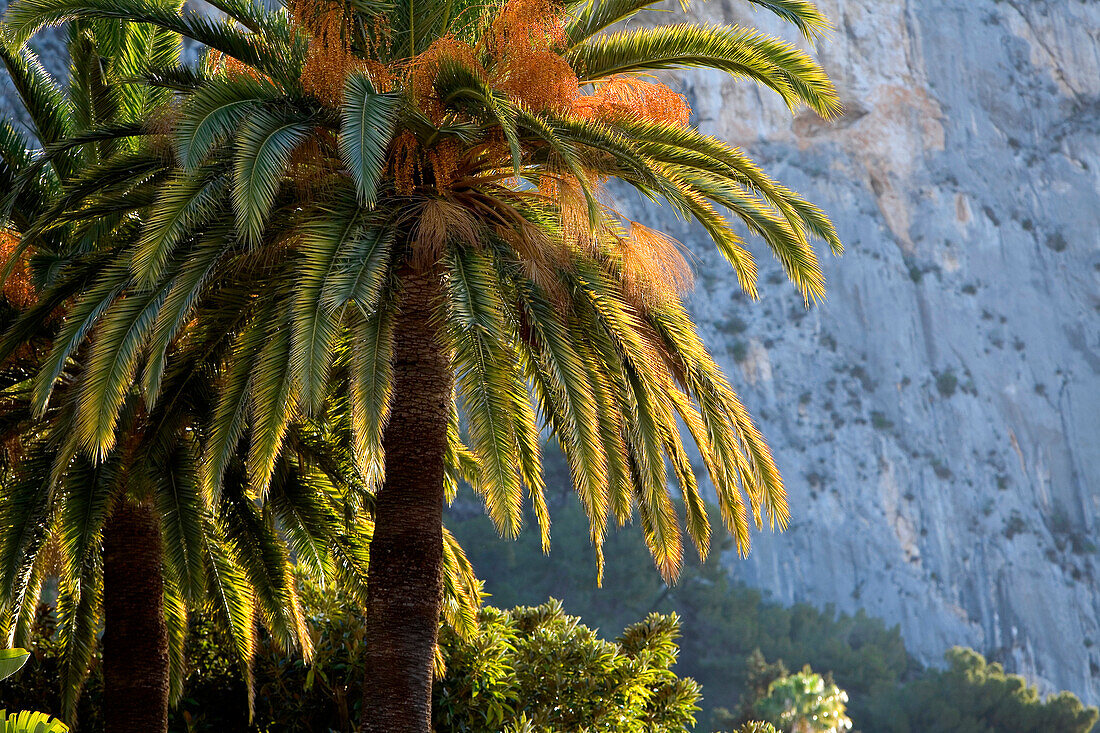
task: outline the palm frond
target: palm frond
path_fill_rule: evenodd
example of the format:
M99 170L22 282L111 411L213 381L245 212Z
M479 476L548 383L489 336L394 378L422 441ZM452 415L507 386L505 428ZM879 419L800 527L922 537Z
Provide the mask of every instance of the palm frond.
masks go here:
M97 458L103 458L115 444L118 412L134 380L140 356L171 283L143 292L130 293L114 301L112 306L105 310L88 356L86 369L81 376L77 425L82 446Z
M247 459L247 473L251 488L261 495L266 490L291 420L295 417L301 388L294 376L292 335L286 325L268 334L266 343L258 355L249 390L251 394L250 421L250 438Z
M201 13L189 10L178 12L150 0L21 0L9 6L5 18L9 34L16 44L20 45L44 27L55 26L78 19L108 19L151 24L221 52L261 71L270 77L295 83L295 63L287 64L287 45L276 38L246 32Z
M250 387L261 350L268 341L269 333L265 317L271 317L271 309L259 313L240 332L233 340L230 351L231 359L216 388L217 393L213 416L207 429L208 434L203 447L203 459L201 463L203 492L212 497L219 491L223 476L237 450L239 442L244 430L250 402Z
M280 98L280 89L267 80L246 75L230 77L214 77L202 84L185 102L180 119L176 125L174 138L179 159L185 167L197 167L214 145L225 140L253 113L266 104Z
M339 148L345 165L352 175L361 204L369 208L374 206L385 161L386 152L394 132L398 109L402 101L398 94L377 94L367 75L353 73L346 82L342 109L342 125L339 137Z
M256 602L254 593L240 567L234 562L226 545L222 528L216 524L212 518L208 518L203 536L204 556L207 565L208 599L215 613L221 620L228 631L233 653L245 681L250 718L254 709L254 680L252 669L256 640Z
M717 69L737 77L750 79L777 92L792 110L802 102L826 118L834 117L841 109L835 89L822 68L811 57L792 45L754 30L732 26L699 25L683 23L603 34L573 48L567 57L582 81L597 81L618 74L646 73L658 70L699 67Z
M163 600L168 643L169 675L169 705L175 705L181 699L189 670L186 655L186 642L189 630L188 623L188 606L175 584L165 582Z
M232 195L238 228L244 241L253 245L258 244L292 153L306 138L311 131L312 124L298 115L284 114L266 110L255 110L241 125L236 142Z
M165 564L173 581L169 584L179 595L180 601L195 604L201 603L206 585L203 545L204 517L209 510L201 490L197 450L183 435L184 440L166 450L159 450L149 457L157 468L157 489L154 496L162 527Z
M384 476L385 468L382 435L388 420L393 390L393 371L392 360L394 333L394 321L391 309L384 305L371 314L357 319L353 332L351 348L350 387L352 430L357 468L364 482L371 487L380 486Z
M161 188L158 198L144 223L142 234L131 258L130 267L140 285L149 286L159 280L175 248L197 226L209 221L225 200L225 194L229 181L227 173L221 166L203 166L195 169L175 171Z
M454 343L458 393L468 422L471 445L482 467L480 489L484 496L487 509L501 535L515 537L522 525L522 492L515 464L515 429L513 412L518 399L527 399L521 381L515 371L517 364L509 346L510 340L504 324L504 305L501 301L491 267L484 258L469 250L453 252L448 262L450 276L448 281L451 339Z
M34 52L27 48L17 49L6 42L0 41L0 61L8 71L8 75L35 129L41 146L52 145L73 133L71 108L60 85L45 69ZM9 17L5 15L5 21L11 22Z

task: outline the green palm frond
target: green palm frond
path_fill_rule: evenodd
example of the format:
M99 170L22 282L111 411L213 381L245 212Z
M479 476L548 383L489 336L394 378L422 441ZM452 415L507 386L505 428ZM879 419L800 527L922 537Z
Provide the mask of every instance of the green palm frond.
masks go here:
M62 717L70 721L76 718L77 705L85 684L96 645L96 631L98 626L102 592L102 560L98 546L93 544L88 555L79 566L76 577L70 578L66 573L59 582L57 607L58 623L57 629L62 651L60 677Z
M13 622L27 604L27 599L37 594L36 587L40 581L35 571L38 558L45 543L56 507L54 502L55 488L50 479L51 454L39 440L27 445L27 455L22 464L24 469L14 481L5 482L4 491L0 496L0 521L6 529L0 536L0 595L7 616L2 627L8 632L7 641L14 644L17 624Z
M802 34L809 40L816 40L833 28L831 22L824 16L816 5L808 0L746 0L772 12L797 27Z
M244 431L250 405L250 387L259 357L269 336L268 325L264 320L272 315L272 311L268 310L257 315L234 339L230 349L231 361L228 369L224 370L216 387L217 395L213 414L207 429L208 434L203 447L203 458L201 462L203 491L209 496L217 494L221 485L223 476L237 450L239 442Z
M150 334L146 361L143 366L142 385L144 399L150 408L154 407L159 395L170 346L186 323L206 285L215 272L215 268L224 253L224 238L219 236L207 236L190 254L180 269L166 295Z
M100 459L105 457L115 443L118 414L136 375L139 359L171 283L119 299L105 313L97 328L93 344L87 357L87 369L81 376L77 424L82 446L91 454Z
M283 178L292 153L306 138L313 125L299 115L256 109L241 125L235 147L232 195L238 228L245 242L256 246L261 239L265 224Z
M755 81L777 92L792 110L802 102L826 118L835 116L841 110L835 89L822 68L812 58L792 45L754 30L730 26L695 25L685 23L603 34L573 48L567 57L582 81L600 80L614 75L693 67L712 68Z
M394 321L391 308L379 307L373 314L357 317L352 333L350 375L350 391L352 431L356 463L359 473L368 486L380 486L384 475L384 456L382 444L382 434L388 419L393 390L392 358L394 334Z
M484 495L487 509L501 534L514 538L522 525L522 491L515 463L515 427L512 416L517 399L527 399L515 367L517 367L504 321L505 306L499 297L491 267L484 258L469 250L453 252L449 260L449 296L451 339L454 344L457 373L457 389L468 423L471 445L482 468L480 490Z
M336 571L330 550L341 525L340 517L333 512L325 500L326 488L318 477L307 471L277 471L270 485L268 496L270 506L278 520L296 563L324 585L336 580Z
M188 621L188 606L183 596L173 583L165 583L163 600L168 642L169 674L169 697L170 705L175 705L183 695L185 681L189 672L186 653L186 640L189 632Z
M96 286L87 291L71 309L35 381L32 406L39 414L44 410L57 380L71 355L83 342L98 320L125 287L127 274L120 269L109 270Z
M6 29L12 40L20 46L44 27L55 26L77 19L108 19L150 24L221 52L248 65L254 66L273 78L296 82L293 71L296 63L287 64L287 46L285 40L243 31L198 12L188 10L176 12L151 0L21 0L9 6L5 16Z
M344 164L351 173L361 204L367 207L374 206L389 144L393 135L398 110L403 101L398 94L378 94L366 75L354 74L349 77L346 83L342 108L342 124L339 140L339 147Z
M285 326L269 334L267 342L259 353L249 389L251 395L250 418L250 437L247 461L247 472L252 490L262 495L265 491L274 468L290 422L295 416L302 385L295 378L293 363L294 357L292 335Z
M307 632L299 603L287 548L278 535L270 514L262 513L246 493L247 482L239 465L227 472L221 498L216 508L219 524L227 540L230 554L242 570L255 595L256 607L274 638L288 648L298 647L307 660L312 652L312 642Z
M197 605L202 601L206 583L203 547L204 515L210 510L202 494L199 478L197 447L182 441L177 445L158 450L148 457L159 473L158 489L154 496L162 527L165 564L173 580L167 587L178 593L180 601Z
M208 154L213 146L225 140L253 113L280 97L280 89L265 79L242 75L224 78L215 77L205 81L184 103L174 136L178 158L185 167L196 167Z
M292 348L290 360L296 386L306 410L318 410L326 397L326 385L342 320L344 304L354 302L366 313L374 308L390 262L392 235L380 228L373 228L368 213L357 206L353 195L335 200L331 211L317 212L289 235L300 255L301 263L294 274L293 303L291 310Z
M608 461L600 435L600 423L587 354L578 353L578 348L583 348L583 342L578 343L564 326L552 302L531 283L520 283L517 289L521 308L529 328L527 365L540 401L541 411L554 428L554 432L570 465L574 484L595 530L604 523L607 503Z
M570 48L614 25L629 19L641 11L658 3L661 0L575 0L569 3L570 20L566 26L566 36Z
M254 592L241 568L231 559L229 550L222 538L225 532L208 517L203 535L204 556L207 566L207 597L216 615L228 631L234 657L237 661L246 685L248 706L251 717L254 703L254 680L251 663L254 655L256 642L256 601Z
M0 40L0 58L16 91L20 97L42 145L50 145L63 139L73 132L71 108L60 85L42 66L36 54L30 49L18 49Z
M159 280L176 246L198 226L207 222L224 203L229 180L226 169L203 166L192 170L176 171L162 186L156 203L146 219L141 237L130 261L131 269L140 284L148 286Z
M444 526L443 531L444 548L443 553L443 599L441 611L444 620L462 639L474 639L478 629L477 613L481 605L482 590L473 568L465 553L451 532Z

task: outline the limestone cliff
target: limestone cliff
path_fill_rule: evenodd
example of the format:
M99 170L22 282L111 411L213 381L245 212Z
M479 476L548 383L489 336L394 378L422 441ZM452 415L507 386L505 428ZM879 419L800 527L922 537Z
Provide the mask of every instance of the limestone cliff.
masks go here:
M907 645L926 662L936 662L953 643L974 646L1051 689L1071 689L1093 704L1100 701L1100 231L1100 1L1077 0L825 0L837 30L814 50L839 87L848 112L829 125L804 112L792 118L777 97L713 73L681 76L701 128L742 146L778 178L830 211L848 248L845 257L826 260L829 302L807 311L774 264L762 270L763 298L754 304L741 296L719 257L695 230L684 230L664 210L635 207L636 215L675 229L696 254L697 287L691 302L703 334L760 422L785 474L794 520L786 535L760 535L747 562L730 559L730 572L780 599L861 608L901 626ZM696 4L688 16L783 31L769 16L733 0Z

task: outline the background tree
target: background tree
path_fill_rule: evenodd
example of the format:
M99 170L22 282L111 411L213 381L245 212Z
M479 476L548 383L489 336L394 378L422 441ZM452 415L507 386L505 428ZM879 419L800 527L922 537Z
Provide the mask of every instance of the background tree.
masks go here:
M780 477L759 432L696 335L679 297L691 277L677 243L599 203L600 182L613 177L697 220L730 261L744 289L755 296L755 265L718 207L726 209L768 244L808 301L823 296L824 281L809 238L841 248L830 222L819 210L763 174L738 150L692 129L685 100L647 75L656 70L703 66L755 80L779 93L792 107L804 103L827 117L840 108L822 68L793 46L744 28L689 25L615 31L614 26L650 6L649 0L591 2L401 3L386 12L367 3L297 1L284 11L220 1L231 22L218 24L132 0L22 0L6 16L20 42L42 26L76 18L120 17L189 36L211 47L202 69L170 68L148 75L150 86L178 91L183 102L160 110L146 129L165 185L149 190L150 174L96 177L50 212L43 229L87 220L92 212L127 222L139 211L147 222L131 255L100 274L69 315L70 340L54 351L63 359L91 332L117 332L78 383L77 448L98 458L116 448L118 416L131 383L153 402L171 346L204 321L237 318L204 454L205 486L216 486L243 435L249 442L246 470L252 490L263 493L293 421L323 414L334 381L351 400L352 435L363 481L376 486L367 615L368 665L374 677L365 689L365 730L426 730L442 578L442 506L448 494L448 456L464 455L459 424L472 456L467 473L503 535L520 531L524 491L532 500L544 540L550 535L540 470L538 414L557 437L590 520L590 539L600 548L609 520L625 524L637 510L654 562L667 580L676 577L682 561L681 530L665 479L670 464L687 507L685 529L703 556L709 547L710 527L677 423L686 424L716 489L723 522L745 553L750 519L785 526L788 513ZM815 38L828 24L812 4L755 0ZM43 369L35 386L43 402L55 387L55 374ZM228 287L248 298L220 298Z
M878 699L860 723L864 729L885 733L1033 733L1044 731L1066 731L1070 733L1086 733L1092 730L1100 715L1096 707L1086 707L1071 693L1065 692L1043 698L1023 677L1006 673L999 663L988 664L983 656L974 650L956 647L944 655L949 665L946 670L934 670Z
M766 697L755 702L753 706L759 717L790 733L840 733L852 729L852 722L846 713L847 693L806 666L801 672L780 677L769 683Z

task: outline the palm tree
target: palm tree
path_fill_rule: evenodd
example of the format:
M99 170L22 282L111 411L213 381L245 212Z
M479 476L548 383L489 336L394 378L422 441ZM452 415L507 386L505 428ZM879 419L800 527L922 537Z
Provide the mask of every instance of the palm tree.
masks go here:
M324 582L338 582L354 596L364 597L371 507L330 427L296 422L288 428L288 450L278 457L262 508L253 501L240 455L234 455L214 492L200 489L197 467L203 435L213 405L205 376L228 344L225 325L211 318L205 334L175 348L173 361L162 375L162 399L154 405L128 394L119 422L117 448L96 461L78 452L74 440L79 401L66 399L95 350L78 351L72 360L48 361L65 334L59 313L102 263L120 259L133 242L118 228L62 227L35 236L34 223L115 154L141 170L142 154L133 144L121 152L100 149L141 127L116 121L114 102L130 94L117 77L166 41L154 36L119 45L109 24L89 22L71 28L72 77L62 86L43 70L33 52L0 47L0 57L24 102L29 131L0 118L0 181L6 194L0 244L13 269L5 279L0 318L7 327L2 345L0 425L0 525L0 597L8 643L25 643L47 573L59 575L63 716L72 721L94 648L100 618L106 619L104 641L105 713L109 730L165 730L168 701L179 696L185 674L184 645L189 609L205 606L226 624L247 680L257 620L286 645L300 645L308 658L310 642L298 607L291 558ZM479 589L460 548L451 539L447 547L449 623L468 634ZM60 386L49 405L35 416L32 375L44 368L57 368ZM36 236L33 256L27 256L24 242ZM347 519L351 505L360 506L359 518Z
M130 172L117 156L92 172L40 220L41 231L103 219L127 226L138 216L144 221L135 247L104 270L71 310L55 358L64 360L98 329L87 369L73 385L79 405L74 441L99 459L117 448L119 416L133 382L150 402L162 391L161 369L204 322L237 320L217 376L218 397L203 449L203 485L216 486L243 440L248 483L262 494L295 421L326 418L332 394L347 400L358 474L375 489L367 609L368 669L362 724L367 731L426 731L443 574L442 508L460 466L503 535L519 532L525 492L546 542L550 536L539 459L540 419L562 446L598 549L610 521L625 524L637 513L656 565L670 582L682 564L681 527L666 483L669 464L685 502L685 530L703 556L711 529L677 421L682 422L703 458L727 530L746 553L750 522L786 525L788 514L782 483L763 438L699 339L680 299L691 275L676 242L600 203L603 182L615 178L700 224L732 265L743 289L755 296L755 265L722 209L768 245L808 302L822 297L825 283L809 239L821 238L837 253L841 244L825 214L760 171L741 151L693 129L685 100L649 75L684 67L708 67L753 80L827 117L839 111L835 92L820 67L795 47L746 28L687 24L615 30L653 0L451 0L411 0L384 7L367 0L298 0L271 11L241 0L216 0L226 22L170 11L143 0L21 0L6 15L12 36L21 42L43 26L78 18L120 18L189 36L210 49L201 67L169 67L146 75L149 87L174 91L179 99L155 111L141 133L161 162L155 171ZM749 0L789 21L812 40L828 25L807 0ZM41 406L55 388L57 374L43 368L35 384Z

